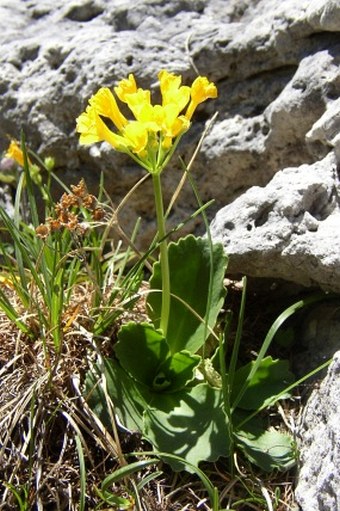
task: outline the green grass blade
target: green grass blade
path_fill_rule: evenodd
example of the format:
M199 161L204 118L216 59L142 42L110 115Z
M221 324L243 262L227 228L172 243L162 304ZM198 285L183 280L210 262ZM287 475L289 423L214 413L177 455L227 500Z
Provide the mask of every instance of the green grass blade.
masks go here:
M31 334L30 330L20 318L17 311L12 305L6 296L4 292L0 288L0 307L4 312L11 322L12 321L20 330L20 331L24 333L24 334L31 335Z
M26 292L28 292L28 285L24 269L23 255L22 253L20 239L19 228L21 220L20 210L21 202L22 204L23 189L25 177L23 173L20 176L17 187L14 206L14 216L13 221L4 210L1 210L1 218L5 225L13 241L17 266L22 286L23 286Z
M139 482L137 483L136 487L138 492L140 492L143 488L145 486L151 482L152 481L163 475L163 471L162 470L158 470L149 474L145 477Z
M207 216L203 207L203 203L200 196L196 185L192 177L190 172L186 166L183 160L181 158L181 162L184 172L186 172L188 178L201 214L205 227L210 249L210 265L209 286L207 296L207 304L205 322L205 330L203 336L205 340L207 337L209 321L209 312L211 309L213 286L214 268L214 264L213 243L211 235L210 227ZM203 344L202 353L203 360L205 357L205 344Z
M24 307L28 308L30 301L30 295L27 288L25 281L23 285L20 275L18 279L18 271L16 263L9 257L6 251L6 247L4 247L0 242L0 248L4 261L2 267L6 273L8 273L12 286ZM0 217L1 215L1 208L0 210Z
M23 487L23 488L22 492L16 489L14 485L10 483L5 482L4 484L12 493L15 498L16 498L18 506L19 506L18 511L28 511L29 507L28 498L28 493L27 489ZM24 496L22 498L21 494L23 492Z
M325 362L292 384L288 386L280 393L273 396L272 401L273 404L282 396L290 392L310 378L329 366L334 358L331 358ZM262 407L252 413L248 416L242 421L238 425L238 429L240 429L248 422L260 412L265 409L271 406L271 402L265 403Z
M326 295L323 293L318 293L296 302L283 311L273 323L268 332L253 366L243 386L236 397L232 405L234 410L235 409L243 396L247 388L249 383L258 369L276 333L283 323L291 316L304 307L323 300L333 298L333 295Z
M144 468L148 466L159 462L159 458L150 458L152 459L143 460L131 463L118 469L104 479L101 485L101 491L104 492L114 483L118 482L120 480L130 476L134 473L138 472ZM142 453L140 452L137 454L141 455L150 454L148 453ZM151 454L156 454L155 452Z
M237 328L235 339L233 346L229 367L228 376L228 386L231 392L233 384L234 377L238 360L239 355L239 351L241 340L243 328L246 299L247 280L246 277L243 277L242 282L243 285L241 302L239 312Z
M80 482L80 494L79 507L79 511L84 511L85 509L86 482L86 470L84 454L81 441L79 435L75 434L75 439L78 455L79 462Z
M224 409L227 418L228 432L228 441L230 444L232 451L233 447L233 424L231 414L230 398L231 394L231 388L229 384L229 376L226 370L226 355L224 347L228 338L229 332L231 327L232 315L233 317L232 311L228 310L225 319L226 323L224 335L219 335L219 366L221 377L222 385L222 389Z
M12 219L7 214L4 210L0 209L0 217L9 235L11 236L15 251L15 257L16 263L15 268L18 273L20 280L20 285L22 289L21 294L23 301L25 296L30 297L29 282L26 269L33 280L46 301L46 293L48 289L47 284L47 280L45 277L45 283L41 278L41 276L37 270L36 265L40 258L40 253L42 245L41 240L38 239L29 227L20 229ZM7 257L8 266L14 273L14 265L10 263ZM29 299L25 299L24 305L29 308ZM2 254L6 257L4 249Z
M134 452L130 453L131 456L135 456L148 455L152 456L156 455L165 460L169 459L177 461L185 465L189 468L191 472L195 473L199 478L203 484L206 489L212 504L212 511L218 511L218 493L216 489L213 485L208 477L198 466L194 465L180 457L176 455L168 453L152 451L142 452ZM153 459L154 464L155 463L155 459ZM160 461L156 459L156 462Z
M39 219L37 206L33 189L33 185L30 172L29 163L25 142L25 136L22 130L21 137L21 148L23 153L24 161L24 174L28 200L30 211L30 216L34 227L37 227L39 224Z

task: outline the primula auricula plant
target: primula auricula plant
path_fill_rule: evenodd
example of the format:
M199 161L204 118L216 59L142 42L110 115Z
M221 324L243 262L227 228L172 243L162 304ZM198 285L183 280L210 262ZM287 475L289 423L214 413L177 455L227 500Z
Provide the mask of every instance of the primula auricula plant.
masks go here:
M256 361L236 369L238 342L235 342L233 355L227 370L224 355L226 336L215 332L215 326L227 293L223 285L227 259L220 244L212 244L208 236L204 238L189 236L168 244L161 186L161 174L169 162L183 134L189 130L192 117L197 106L209 98L217 98L217 87L205 77L197 77L190 87L181 84L181 77L163 70L159 74L162 104L152 105L150 91L138 88L133 74L119 82L114 91L118 100L128 106L134 118L128 120L120 110L114 95L108 88L102 88L90 98L88 108L77 118L77 130L80 134L80 143L85 144L106 141L116 150L126 153L151 174L153 181L160 253L160 260L154 264L147 301L147 310L150 321L140 323L130 322L121 327L114 349L116 358L101 360L86 376L86 390L88 401L98 415L110 424L106 398L107 394L99 383L104 371L107 390L120 420L128 429L141 431L157 450L179 456L187 463L196 467L201 460L212 461L221 456L230 456L235 443L241 447L250 459L265 469L276 467L285 468L293 461L289 435L266 431L261 421L253 418L254 412L275 401L292 377L285 362L266 357L264 349ZM217 348L211 359L206 359L205 344L209 336L215 338ZM173 458L170 465L179 470L184 466ZM107 126L106 118L114 124L114 131Z
M138 88L133 74L119 82L114 90L119 100L127 105L134 116L134 120L129 120L121 113L113 93L107 88L102 88L90 98L86 111L77 118L77 130L80 134L80 144L90 144L95 142L106 141L115 149L128 154L153 176L153 181L158 229L158 235L160 243L162 278L162 294L163 298L161 324L162 331L166 336L170 304L170 283L163 201L160 178L160 174L169 162L176 148L181 137L190 127L192 116L197 106L209 98L217 98L217 87L205 77L197 77L191 87L181 84L181 77L163 70L158 74L162 99L162 104L151 104L151 91ZM104 118L111 120L118 132L111 131L105 123Z

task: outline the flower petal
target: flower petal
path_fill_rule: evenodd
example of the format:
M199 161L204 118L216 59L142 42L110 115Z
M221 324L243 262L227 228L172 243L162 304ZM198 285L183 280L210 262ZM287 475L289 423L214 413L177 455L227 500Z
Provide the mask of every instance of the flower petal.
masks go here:
M125 95L125 100L129 108L132 112L137 120L140 120L140 115L142 110L147 106L147 107L151 105L151 95L150 91L139 88L135 93Z
M113 132L109 129L101 118L96 109L92 106L88 106L85 112L80 115L77 119L77 125L76 129L79 134L80 132L80 144L91 144L97 142L106 141L116 149L123 150L127 148L126 140L121 136Z
M124 138L129 149L134 153L138 154L142 153L145 149L147 145L148 141L148 131L143 123L136 121L131 121L126 127L124 133Z
M160 82L160 86L162 97L162 102L163 106L165 106L172 103L177 105L179 113L184 109L188 102L190 98L190 87L186 86L181 86L181 77L177 75L168 72L163 69L158 75Z
M121 80L118 84L114 89L115 92L117 96L121 101L126 103L127 102L126 97L127 94L132 94L137 92L137 88L135 79L133 74L129 74L128 78L126 79Z
M191 100L186 112L185 115L188 120L190 120L198 104L203 102L209 98L217 98L217 88L213 82L209 82L207 78L199 76L194 81L191 87Z
M124 115L120 111L113 95L108 88L100 88L97 93L90 98L89 103L91 106L95 108L99 115L101 115L110 119L121 133L128 122Z

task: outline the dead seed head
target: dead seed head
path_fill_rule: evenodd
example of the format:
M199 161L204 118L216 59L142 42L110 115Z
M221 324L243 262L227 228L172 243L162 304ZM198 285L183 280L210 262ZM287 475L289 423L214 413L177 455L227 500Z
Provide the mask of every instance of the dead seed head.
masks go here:
M97 222L103 220L105 213L104 207L100 206L96 197L88 192L84 179L82 178L77 185L71 185L71 193L63 193L60 199L55 205L54 210L55 216L46 218L45 224L39 225L36 229L37 236L44 239L52 232L60 231L62 229L66 229L79 235L83 235L89 228L91 219ZM86 210L87 214L83 211Z

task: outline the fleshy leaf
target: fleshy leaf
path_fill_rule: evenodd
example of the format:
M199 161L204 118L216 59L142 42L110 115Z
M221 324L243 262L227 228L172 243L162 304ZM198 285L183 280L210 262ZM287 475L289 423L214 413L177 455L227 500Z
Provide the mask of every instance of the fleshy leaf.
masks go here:
M169 356L167 360L160 366L159 371L153 381L153 390L157 391L162 389L173 392L184 388L194 377L194 370L201 361L201 357L196 355L192 355L188 352L183 351L174 354L173 356ZM162 382L162 378L165 378L165 382ZM166 384L166 387L163 385Z
M265 404L274 404L273 397L279 394L294 381L294 376L289 369L289 365L288 361L282 360L274 360L269 356L262 360L259 367L251 379L245 392L240 400L237 404L237 407L249 410L256 410ZM232 402L238 395L253 367L256 362L253 361L237 370L234 377L232 395ZM288 393L280 396L280 398L289 397Z
M204 383L181 391L170 393L149 392L146 387L137 383L122 369L117 361L110 359L105 359L104 371L108 395L114 406L114 412L123 426L133 431L140 431L153 445L154 449L180 456L197 467L202 460L213 461L222 456L230 456L230 443L227 419L223 411L222 403L223 399L221 391ZM106 426L111 430L111 422L108 414L106 401L99 375L99 369L97 365L93 371L87 374L86 381L85 396L89 405ZM170 464L174 470L190 469L180 462L166 458L166 462Z
M215 461L221 456L229 456L231 443L228 434L228 425L226 416L223 411L222 402L222 394L220 390L203 383L199 384L184 392L163 396L166 400L170 397L169 405L166 410L164 400L162 405L147 409L144 414L144 435L153 445L156 450L167 452L177 455L196 466L202 461ZM185 468L180 462L166 460L174 470L181 470ZM177 404L174 398L178 398Z
M172 353L187 350L194 354L203 345L209 333L204 323L195 314L207 321L210 327L214 327L225 297L226 292L223 283L227 261L222 244L213 244L212 253L208 239L195 237L190 235L174 243L170 243L168 248L170 275L170 287L172 295L171 299L170 312L167 334L167 342ZM148 297L148 308L150 317L157 328L160 324L161 309L162 301L161 293L150 293ZM161 290L161 273L160 262L155 262L153 270L153 274L150 281L151 290ZM210 305L207 300L209 292L211 263L211 258L213 263L211 294ZM185 303L196 313L189 310ZM174 297L179 297L184 303Z
M107 393L114 407L114 412L118 417L121 424L126 428L132 431L142 431L143 427L143 413L145 409L146 403L152 401L147 388L142 385L138 385L121 367L118 362L112 359L104 359L104 371ZM89 405L106 427L110 430L112 426L108 410L108 405L102 385L103 381L101 377L101 369L97 363L86 375L84 396Z
M258 466L265 471L269 472L275 469L283 470L287 470L293 466L296 462L293 439L289 434L280 432L275 430L264 430L255 426L248 422L245 431L239 431L235 434L238 445L250 461Z
M115 351L122 367L126 370L128 374L138 382L148 387L150 391L163 392L161 391L173 392L182 388L194 378L193 371L200 361L200 357L183 351L175 354L171 356L167 342L160 331L155 329L152 324L144 323L137 324L132 322L121 328L118 334L118 341L115 347Z
M154 328L152 324L146 323L138 323L131 322L122 326L118 333L118 341L115 346L115 352L119 360L121 365L130 375L133 378L139 382L151 388L154 378L158 374L160 365L165 362L169 354L169 349L165 339L162 333Z

